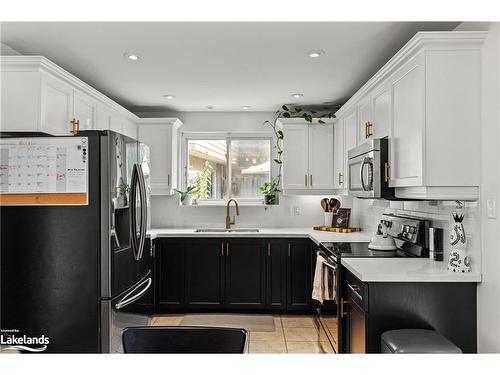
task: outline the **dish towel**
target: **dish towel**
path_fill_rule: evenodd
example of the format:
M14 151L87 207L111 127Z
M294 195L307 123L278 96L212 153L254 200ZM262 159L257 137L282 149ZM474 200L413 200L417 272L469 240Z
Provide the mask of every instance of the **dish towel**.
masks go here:
M325 260L322 256L317 256L313 283L312 294L312 299L319 301L321 303L326 300L335 300L335 281L334 274L332 270L325 266Z

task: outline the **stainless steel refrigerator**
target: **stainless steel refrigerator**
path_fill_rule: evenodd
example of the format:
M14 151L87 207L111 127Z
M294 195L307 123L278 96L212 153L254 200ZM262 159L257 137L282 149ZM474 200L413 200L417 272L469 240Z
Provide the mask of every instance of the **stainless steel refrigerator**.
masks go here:
M88 204L76 205L4 205L0 207L1 219L1 291L0 302L1 320L0 327L6 336L48 337L49 342L45 348L41 345L26 345L22 351L41 350L54 353L109 353L121 351L121 331L125 327L147 324L147 314L153 305L153 292L152 277L153 267L151 242L146 238L149 221L149 149L135 140L112 131L83 131L74 136L86 139L86 148L81 152L87 163L88 173ZM1 169L2 187L7 183L15 163L2 151ZM2 140L19 138L27 135L1 133ZM49 137L56 144L60 137ZM47 137L31 133L28 137Z

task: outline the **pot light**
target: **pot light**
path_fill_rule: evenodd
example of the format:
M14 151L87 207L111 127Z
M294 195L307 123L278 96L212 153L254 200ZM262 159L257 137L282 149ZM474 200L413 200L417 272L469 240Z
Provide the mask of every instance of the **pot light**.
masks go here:
M303 97L303 94L299 93L296 93L291 95L292 97L297 99Z
M175 95L169 94L162 96L167 99L174 99L175 97Z
M319 57L324 54L325 54L325 51L321 50L313 50L307 53L310 58L315 58Z
M124 56L125 57L129 59L129 60L136 61L140 59L140 56L136 54L132 53L125 53Z
M248 106L242 106L241 108L244 110L248 110L252 107Z

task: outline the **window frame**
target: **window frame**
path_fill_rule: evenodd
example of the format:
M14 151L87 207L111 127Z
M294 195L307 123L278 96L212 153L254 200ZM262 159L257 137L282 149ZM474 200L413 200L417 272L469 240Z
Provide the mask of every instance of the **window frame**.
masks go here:
M189 150L188 145L189 140L225 140L227 147L226 161L227 173L226 189L230 193L229 198L217 199L197 199L197 205L208 206L225 205L229 199L233 199L231 188L232 171L231 154L231 140L268 140L270 153L270 181L274 178L276 172L274 166L273 161L275 153L273 147L273 135L268 132L221 132L217 131L213 132L200 132L195 131L191 132L182 132L181 136L182 152L181 158L182 178L181 186L184 191L188 185L188 162L189 158L188 154ZM240 203L251 205L265 205L264 196L257 198L235 198Z

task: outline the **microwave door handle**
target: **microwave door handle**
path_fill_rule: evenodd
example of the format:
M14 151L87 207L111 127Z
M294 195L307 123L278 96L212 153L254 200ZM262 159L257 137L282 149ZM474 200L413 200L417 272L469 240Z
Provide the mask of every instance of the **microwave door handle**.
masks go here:
M132 290L123 297L120 301L115 304L115 308L118 310L132 303L142 297L148 290L151 286L152 282L152 278L150 277L149 277L138 285ZM144 286L145 283L147 285L137 293L135 292L140 288Z
M364 168L368 163L369 158L368 157L364 157L362 160L360 170L360 178L363 191L367 191L369 190L364 180Z

